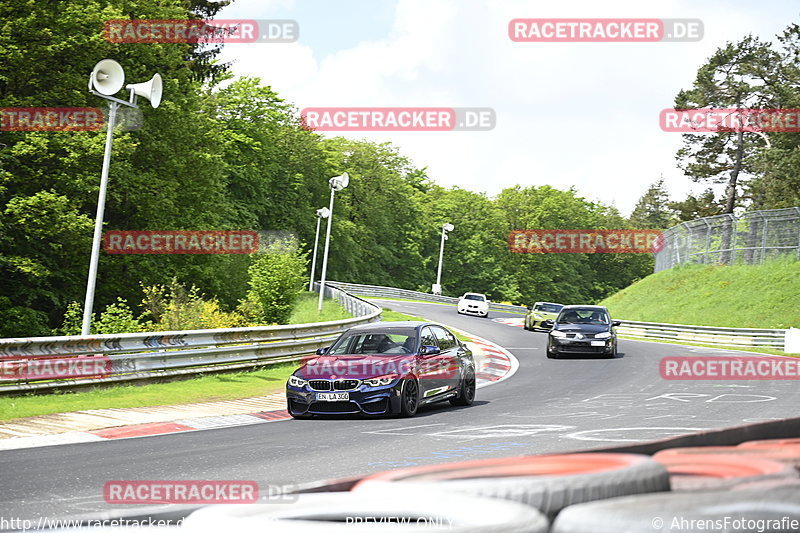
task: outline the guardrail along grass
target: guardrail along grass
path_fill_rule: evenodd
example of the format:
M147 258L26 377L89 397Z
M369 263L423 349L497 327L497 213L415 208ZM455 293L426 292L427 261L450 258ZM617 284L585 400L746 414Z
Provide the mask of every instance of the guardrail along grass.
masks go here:
M238 399L262 396L282 391L289 376L299 365L294 362L252 371L232 373L220 373L165 383L111 385L82 391L68 392L57 391L45 394L5 397L0 404L0 421L33 416L93 409L147 407Z
M617 319L665 323L748 328L768 328L783 329L800 326L800 261L784 260L770 261L760 265L684 265L652 274L599 303L608 307L612 316Z

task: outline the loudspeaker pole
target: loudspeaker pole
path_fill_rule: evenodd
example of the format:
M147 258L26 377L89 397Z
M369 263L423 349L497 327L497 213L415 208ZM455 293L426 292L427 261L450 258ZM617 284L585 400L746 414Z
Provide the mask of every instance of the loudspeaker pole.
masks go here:
M102 171L91 255L83 317L81 335L88 336L90 331L97 271L102 234L107 186L116 114L119 104L114 101L109 101L109 112L108 125Z

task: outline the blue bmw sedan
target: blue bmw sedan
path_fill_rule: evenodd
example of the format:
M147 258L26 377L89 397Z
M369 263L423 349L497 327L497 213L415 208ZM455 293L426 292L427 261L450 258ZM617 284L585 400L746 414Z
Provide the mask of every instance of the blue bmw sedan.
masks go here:
M295 418L307 418L313 415L356 413L372 415L394 414L406 417L414 416L420 406L448 399L452 405L465 406L473 404L476 388L475 367L471 351L445 327L433 323L408 321L404 322L382 322L353 327L342 334L330 347L321 349L290 376L286 386L288 412Z

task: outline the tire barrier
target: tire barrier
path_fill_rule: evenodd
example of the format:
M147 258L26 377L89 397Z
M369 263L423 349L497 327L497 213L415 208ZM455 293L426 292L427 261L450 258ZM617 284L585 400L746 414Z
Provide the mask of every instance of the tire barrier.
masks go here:
M652 457L657 460L688 455L702 456L711 454L716 455L732 455L740 457L740 459L746 461L752 458L756 458L767 459L800 467L800 446L781 446L777 447L773 446L756 447L728 446L709 446L707 447L697 447L675 448L664 450L657 453Z
M719 490L732 488L739 484L798 477L798 472L792 465L760 457L729 454L699 453L681 453L677 450L673 451L665 450L654 455L653 459L663 464L670 475L670 482L673 491Z
M181 530L191 532L207 532L234 531L238 533L295 533L384 532L401 533L425 531L446 531L453 533L547 533L550 523L539 511L516 503L462 495L432 494L395 487L394 491L380 495L349 492L300 494L294 502L245 505L220 505L203 508L191 514L184 520Z
M791 520L800 520L800 491L791 486L774 488L766 491L750 491L683 493L663 493L633 496L571 506L562 511L552 524L551 533L612 533L673 532L690 533L714 531L775 533L791 531Z
M352 490L356 492L368 491L374 493L393 490L393 485L406 485L416 490L438 490L443 493L461 493L521 502L536 508L551 517L569 505L620 496L670 490L667 471L661 464L644 455L604 453L586 453L516 457L407 468L370 475L361 480Z

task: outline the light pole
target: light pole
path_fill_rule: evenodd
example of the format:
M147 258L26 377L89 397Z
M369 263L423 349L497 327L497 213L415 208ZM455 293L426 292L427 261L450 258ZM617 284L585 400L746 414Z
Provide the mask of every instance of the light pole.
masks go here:
M309 291L313 291L313 283L315 275L315 270L317 255L318 243L321 219L329 217L330 213L329 209L325 207L317 210L316 213L317 218L315 242L313 254L311 271L309 287Z
M119 91L124 86L124 72L121 66L115 61L108 58L97 63L89 77L89 92L102 98L109 100L109 114L105 147L92 247L82 325L81 334L85 336L90 334L90 330L100 246L102 238L102 230L108 178L113 137L117 111L120 105L137 108L137 95L148 99L151 103L152 107L157 108L160 104L162 92L162 81L159 74L155 74L150 81L137 84L130 84L124 87L130 90L130 96L128 102L111 96Z
M449 223L445 223L442 227L440 250L438 268L436 285L435 283L432 288L432 293L440 295L441 293L441 276L443 260L443 256L444 242L448 239L447 232L454 230L454 226Z
M330 189L331 189L330 203L324 251L318 302L318 313L321 313L323 302L328 260L329 247L334 199L335 192L344 189L349 183L349 176L346 172L341 175L334 177L329 180Z

